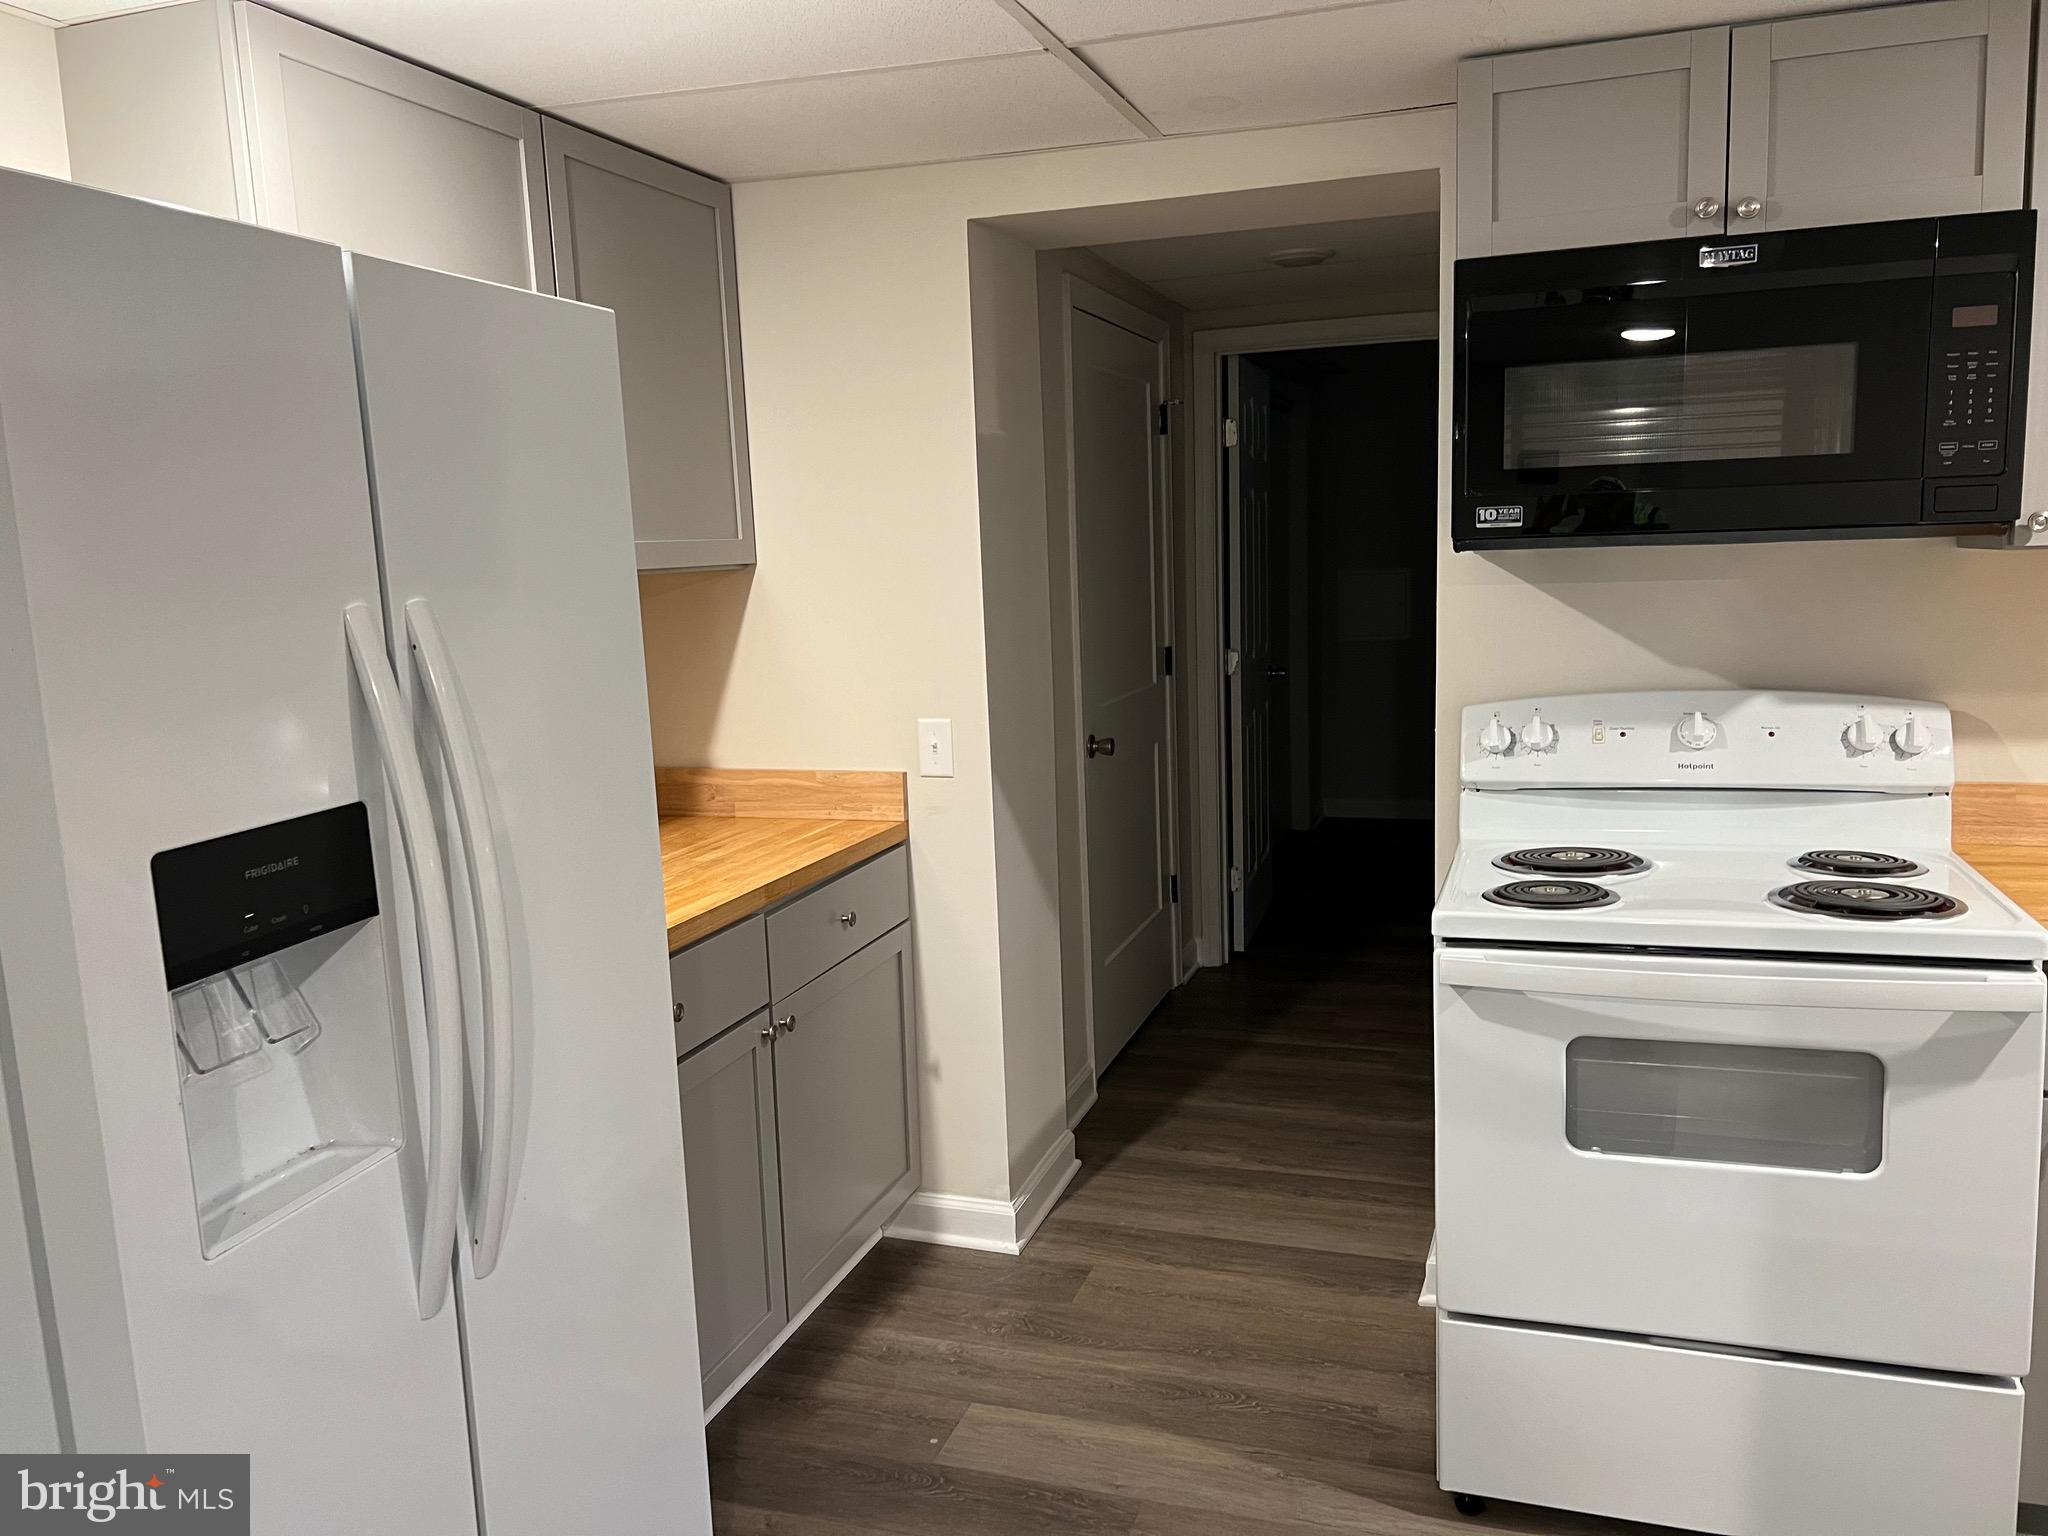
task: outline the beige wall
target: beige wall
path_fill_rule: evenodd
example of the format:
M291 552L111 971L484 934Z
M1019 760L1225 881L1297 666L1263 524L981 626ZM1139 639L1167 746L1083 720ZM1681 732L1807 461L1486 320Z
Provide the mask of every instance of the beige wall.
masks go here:
M69 168L60 92L54 28L0 11L0 165L52 176L69 177Z
M1955 711L1958 774L1967 779L2048 781L2048 552L1962 549L1951 539L1930 538L1547 552L1508 556L1452 555L1445 538L1439 564L1439 846L1454 836L1457 712L1465 704L1551 692L1710 686L1800 688L1930 698Z
M992 767L990 655L1008 621L989 627L978 427L992 416L976 389L968 230L970 222L1441 167L1452 152L1452 114L1437 110L1308 127L1046 153L967 163L742 185L736 189L736 224L760 565L752 575L652 578L642 584L655 745L662 762L915 770L914 720L937 715L954 720L958 777L910 780L928 1190L1009 1199L1033 1128L1054 1123L1062 1108L1042 1100L1061 1052L1056 1018L1024 1017L1007 1040L1006 1002L1041 1010L1048 990L1005 997L1004 901L1046 872L1042 787L999 785ZM1015 548L1043 535L1043 459L1002 506L1033 521ZM1042 896L1025 891L1013 912L1029 914L1018 962L1044 952ZM1039 382L1011 360L987 386L1024 389L1035 409ZM1035 669L1050 644L1033 638L1030 652L1000 651ZM1136 221L1090 238L1136 238L1149 232ZM1034 244L1067 245L1052 219ZM1025 264L990 247L1019 282Z

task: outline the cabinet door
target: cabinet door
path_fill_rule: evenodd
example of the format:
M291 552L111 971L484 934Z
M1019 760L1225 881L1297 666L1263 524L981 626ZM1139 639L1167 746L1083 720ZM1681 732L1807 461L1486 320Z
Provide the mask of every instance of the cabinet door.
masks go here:
M646 570L740 566L755 559L729 187L552 119L543 126L559 293L616 311L638 564Z
M1469 256L1659 239L1692 233L1719 234L1724 230L1728 28L1713 28L1466 61L1461 67L1459 94L1459 256Z
M759 1357L787 1321L776 1129L777 1111L771 1026L765 1013L739 1025L683 1061L679 1069L684 1156L704 1400L708 1406Z
M777 1103L783 1191L784 1246L790 1308L798 1313L914 1190L917 1174L914 1020L908 924L868 946L777 1006L782 1032L776 1044Z
M554 291L538 115L521 106L243 0L235 8L254 171L256 221L368 254L517 287Z
M1735 28L1730 103L1728 188L1733 232L1923 217L2018 207L2022 202L2027 130L2030 0L1935 0L1931 2Z

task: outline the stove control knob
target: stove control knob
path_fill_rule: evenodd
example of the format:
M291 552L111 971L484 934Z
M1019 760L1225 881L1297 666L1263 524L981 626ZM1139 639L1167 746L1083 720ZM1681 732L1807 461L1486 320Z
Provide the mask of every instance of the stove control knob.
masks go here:
M1852 754L1861 755L1873 752L1884 741L1884 734L1879 726L1866 714L1860 713L1843 733L1844 744Z
M1720 729L1717 723L1701 711L1693 710L1682 715L1675 730L1678 743L1687 750L1696 751L1712 746L1719 738Z
M1479 746L1491 756L1504 756L1512 751L1517 739L1514 731L1495 716L1479 733Z
M1916 717L1909 717L1906 722L1891 733L1892 744L1900 756L1909 758L1919 756L1931 749L1934 740L1932 731L1927 725Z
M1522 730L1521 739L1529 752L1544 753L1554 751L1558 743L1559 733L1556 727L1543 719L1540 710L1536 710Z

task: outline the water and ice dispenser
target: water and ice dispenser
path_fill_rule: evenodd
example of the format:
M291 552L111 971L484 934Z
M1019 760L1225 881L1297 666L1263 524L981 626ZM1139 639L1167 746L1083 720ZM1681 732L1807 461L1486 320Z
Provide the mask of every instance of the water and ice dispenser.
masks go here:
M400 1069L392 1028L392 1000L382 946L377 883L367 808L357 802L159 853L151 864L202 1249L209 1258L254 1235L401 1144Z

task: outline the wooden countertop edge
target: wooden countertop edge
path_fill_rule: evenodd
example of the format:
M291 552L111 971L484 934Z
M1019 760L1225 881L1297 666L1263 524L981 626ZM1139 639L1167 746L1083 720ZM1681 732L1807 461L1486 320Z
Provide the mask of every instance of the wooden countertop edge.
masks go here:
M875 831L855 842L803 862L750 889L669 926L668 947L671 952L712 935L894 847L908 843L908 823L900 821L876 824Z

